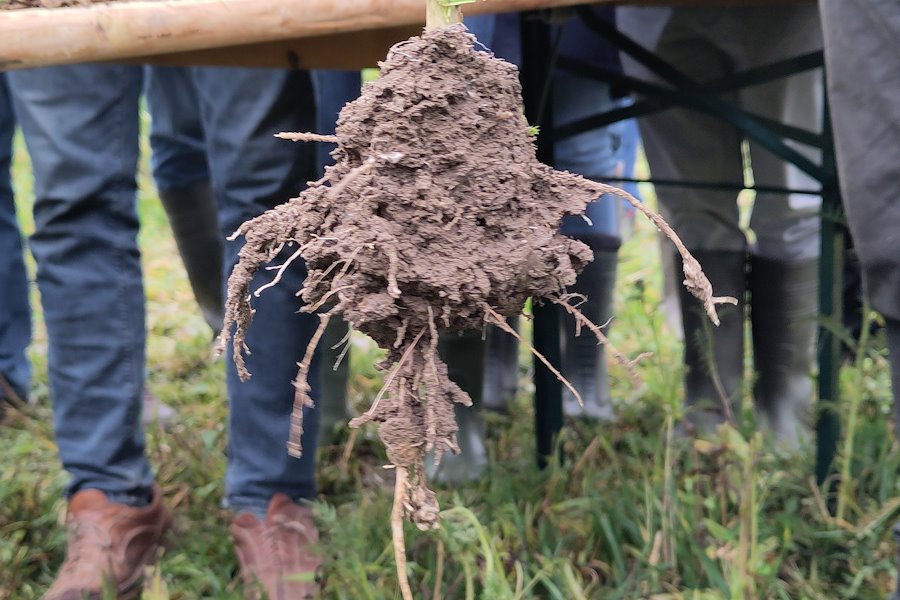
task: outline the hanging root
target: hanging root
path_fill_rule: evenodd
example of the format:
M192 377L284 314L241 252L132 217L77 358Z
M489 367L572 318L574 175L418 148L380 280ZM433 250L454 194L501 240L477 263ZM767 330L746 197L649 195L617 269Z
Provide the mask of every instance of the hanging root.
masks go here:
M566 386L577 400L580 406L584 406L583 400L580 394L568 380L551 364L547 358L526 341L511 327L506 322L506 320L487 304L482 305L485 312L485 321L492 323L514 337L521 343L551 371L562 384Z
M567 302L567 297L557 298L550 297L548 300L557 305L565 309L576 321L576 328L583 326L587 328L596 338L599 344L605 345L614 357L617 363L624 367L635 385L640 385L641 382L635 368L638 363L645 358L652 354L648 352L642 353L633 359L629 359L617 349L611 343L602 331L600 326L592 322L579 311L578 308L571 305Z
M600 194L612 194L624 199L645 215L649 220L673 242L682 258L685 279L683 283L690 293L701 301L708 316L717 327L720 323L715 306L721 304L737 305L737 299L729 296L713 296L712 286L699 263L690 253L684 245L680 238L661 216L648 208L642 203L627 192L613 186L597 182L589 181Z
M283 132L274 134L274 137L295 142L312 142L335 143L339 143L339 138L334 135L325 135L307 132Z
M403 529L404 501L408 493L408 472L405 466L397 466L395 470L396 475L394 495L390 521L391 525L393 545L397 574L403 600L412 600L413 596L409 583L406 565L405 542Z
M290 429L287 447L289 455L298 459L302 453L301 440L303 432L303 407L313 407L314 403L310 395L310 386L308 382L308 374L314 353L325 330L333 314L329 312L320 315L320 322L308 345L303 360L298 364L299 369L293 384L295 388L295 395L290 422Z

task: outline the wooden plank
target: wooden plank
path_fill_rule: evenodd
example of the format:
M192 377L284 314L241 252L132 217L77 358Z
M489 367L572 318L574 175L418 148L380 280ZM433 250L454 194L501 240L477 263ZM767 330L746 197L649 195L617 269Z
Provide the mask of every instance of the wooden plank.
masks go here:
M157 0L101 4L70 8L10 10L0 14L0 70L95 61L110 61L231 46L237 46L326 35L424 24L425 6L421 0ZM490 0L473 4L470 13L498 12L577 4L579 0Z
M377 65L378 61L383 60L391 46L421 32L421 27L413 25L357 32L216 48L135 58L127 62L168 66L220 66L286 68L314 68L356 70Z
M151 61L162 64L209 64L226 65L333 67L350 68L373 64L375 57L383 57L388 39L401 40L425 24L425 7L422 0L143 0L65 8L0 11L0 70L100 61ZM463 6L466 15L540 9L580 4L585 0L484 0ZM708 4L721 5L797 3L801 0L631 0L635 4ZM357 38L345 34L366 31ZM317 37L317 42L300 41Z

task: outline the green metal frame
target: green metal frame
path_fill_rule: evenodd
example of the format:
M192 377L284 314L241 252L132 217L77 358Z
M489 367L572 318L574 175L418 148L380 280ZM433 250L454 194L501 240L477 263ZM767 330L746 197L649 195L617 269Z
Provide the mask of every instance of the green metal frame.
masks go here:
M647 68L672 87L664 87L577 60L557 56L559 32L551 47L552 30L540 11L522 14L523 72L522 80L526 115L530 123L542 125L538 140L538 158L552 165L552 148L555 141L625 119L638 117L676 106L702 112L724 120L780 158L796 166L821 184L822 190L802 190L763 186L749 187L759 192L817 194L823 198L821 241L820 286L820 317L823 324L838 322L842 308L843 259L845 235L830 123L826 107L821 133L788 125L744 111L722 98L724 94L824 66L822 52L815 52L786 59L703 83L697 82L617 30L614 25L596 16L589 6L576 8L577 15L588 27ZM604 112L555 129L547 118L553 68L596 79L628 91L639 93L643 98L628 107ZM837 412L840 341L827 327L819 326L819 406L817 428L816 477L820 483L826 480L831 470L840 429ZM539 463L544 465L562 426L561 385L543 365L535 363L535 415ZM558 366L560 354L558 316L549 306L535 307L534 342L536 348ZM641 180L656 184L736 191L746 187L735 183L659 180ZM821 149L821 164L817 164L788 145L784 140L793 140ZM541 52L540 48L553 48L552 52Z

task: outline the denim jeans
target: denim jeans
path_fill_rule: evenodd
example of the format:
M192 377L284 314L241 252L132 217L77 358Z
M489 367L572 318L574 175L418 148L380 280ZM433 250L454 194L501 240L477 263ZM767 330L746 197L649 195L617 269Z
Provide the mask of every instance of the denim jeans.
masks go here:
M333 134L339 113L345 104L359 97L361 89L361 73L357 71L325 70L314 70L311 74L315 96L317 112L316 131L321 134ZM329 153L335 148L334 144L317 143L318 162L320 166L328 165L333 163Z
M619 159L618 150L622 146L617 130L611 127L594 129L557 141L554 148L554 159L556 168L579 174L587 178L602 181L614 176ZM553 77L553 101L552 105L554 125L561 126L615 108L616 104L610 93L609 85L586 78L556 73ZM616 196L604 195L587 206L585 213L590 222L577 215L565 216L561 226L561 233L580 239L595 238L610 239L612 251L617 248L618 226Z
M11 178L12 145L15 122L5 74L0 72L0 374L24 397L30 392L31 366L26 353L31 337L31 317L28 293L28 282L23 257L22 236L17 222Z
M192 69L188 67L155 67L145 67L145 97L151 117L149 137L152 151L151 162L154 179L158 190L163 191L186 188L195 183L209 179L205 139L201 116L198 107L198 96Z
M136 503L153 486L140 421L145 345L144 303L135 202L135 171L138 155L138 103L144 73L140 67L80 65L20 71L9 74L15 106L34 163L36 231L32 239L49 338L50 381L57 441L63 464L71 476L70 494L86 488L100 489L117 502ZM274 132L312 129L314 118L311 83L306 72L228 68L194 68L192 72L205 131L210 171L224 235L233 232L241 223L297 194L314 173L314 148L273 138ZM314 460L317 435L317 412L306 410L303 459L290 459L285 449L294 394L291 380L319 319L296 311L302 306L293 293L301 286L306 269L299 262L285 274L280 285L266 291L253 303L258 312L246 340L253 352L246 360L254 378L241 384L231 360L227 361L227 384L230 407L226 502L237 510L263 511L273 493L282 492L299 499L315 495ZM241 241L227 242L224 272L229 273L236 260ZM312 365L312 397L318 398L317 367ZM271 279L271 272L261 271L254 288Z

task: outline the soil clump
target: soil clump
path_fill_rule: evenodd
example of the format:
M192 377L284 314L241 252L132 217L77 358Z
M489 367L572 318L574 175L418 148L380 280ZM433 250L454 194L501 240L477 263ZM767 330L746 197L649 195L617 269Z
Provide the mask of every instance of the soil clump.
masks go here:
M627 196L621 190L558 171L536 161L534 139L521 112L521 90L516 67L475 49L475 38L461 25L433 29L394 46L381 66L381 75L341 111L334 136L282 134L287 140L336 142L335 164L296 198L244 224L233 234L246 240L229 281L222 346L233 329L233 356L241 377L249 377L243 359L245 333L253 316L252 298L279 282L281 273L293 260L304 259L309 271L300 295L306 312L322 311L321 325L299 366L289 451L298 456L303 405L312 405L307 377L312 354L331 315L341 313L353 327L373 338L388 354L380 368L386 372L384 385L367 412L351 422L352 427L375 421L389 458L397 473L392 523L398 567L403 572L402 514L424 530L437 526L439 510L434 494L427 486L423 464L426 452L458 452L454 404L471 404L467 395L451 381L436 349L440 333L483 328L487 322L503 327L505 317L518 315L528 297L559 303L603 342L601 329L583 318L564 292L593 254L586 245L558 233L563 216L582 214L587 204L605 192ZM664 220L627 197L673 239L684 257L686 284L703 302L715 322L715 304L733 300L712 297L710 284ZM249 289L255 272L279 256L288 256L269 283L256 290ZM400 576L405 598L409 598L406 577Z

